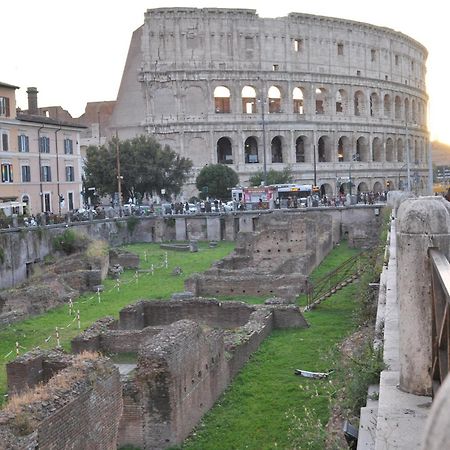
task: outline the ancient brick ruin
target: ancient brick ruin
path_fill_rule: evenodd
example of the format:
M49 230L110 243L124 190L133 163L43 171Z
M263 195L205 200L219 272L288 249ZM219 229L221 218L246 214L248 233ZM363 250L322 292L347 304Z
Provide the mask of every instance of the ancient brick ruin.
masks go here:
M122 409L122 389L118 370L107 357L67 355L60 351L44 351L38 350L19 357L7 366L9 393L25 392L27 396L20 406L15 407L7 405L0 413L0 448L5 449L100 449L112 450L117 448L117 432Z
M140 448L162 449L181 443L215 402L249 358L274 328L308 327L299 309L292 305L269 304L265 305L250 305L240 302L220 302L214 299L192 298L181 300L159 301L142 301L121 309L119 319L105 318L98 321L72 341L73 354L96 351L114 357L125 353L131 360L114 368L109 360L101 358L96 365L105 364L105 369L85 372L88 379L76 382L86 386L84 390L75 389L61 405L55 404L51 409L62 436L65 432L65 443L57 448L67 448L68 443L77 442L72 434L84 420L76 411L88 400L98 416L97 420L105 427L108 419L107 446L89 448L116 448L112 445L132 445ZM35 351L8 364L8 386L11 394L44 383L51 384L56 374L69 370L74 356L61 353ZM14 434L14 428L1 412L0 417L0 436L8 436L9 441L17 443L23 438ZM36 443L41 449L50 448L40 427L25 438ZM57 419L62 414L70 425L61 426ZM117 379L121 371L121 387ZM74 448L87 448L76 444ZM115 433L111 424L116 424Z
M273 214L259 217L256 232L239 232L236 248L232 255L219 261L209 270L191 277L185 283L186 290L190 291L199 296L212 295L276 295L294 300L297 295L306 291L308 275L323 259L333 247L333 217L323 212L319 219L305 214L286 214L274 212Z

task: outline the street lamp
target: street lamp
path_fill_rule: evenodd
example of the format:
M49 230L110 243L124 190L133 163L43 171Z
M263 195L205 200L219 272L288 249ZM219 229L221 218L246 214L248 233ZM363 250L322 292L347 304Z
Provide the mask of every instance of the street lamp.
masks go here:
M354 161L359 161L359 154L353 154L352 157L352 159L349 166L349 191L350 197L352 194L352 181L351 177L352 163Z
M267 183L267 171L266 150L266 139L265 118L265 111L264 109L265 99L263 95L262 98L258 99L258 103L260 103L261 107L262 129L263 137L262 135L263 145L262 151L263 153L263 174L264 184L266 187Z

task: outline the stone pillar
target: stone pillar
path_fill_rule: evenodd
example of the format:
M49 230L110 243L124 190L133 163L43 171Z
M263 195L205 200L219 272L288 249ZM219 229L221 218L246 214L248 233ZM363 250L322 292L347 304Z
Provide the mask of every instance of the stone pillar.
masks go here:
M221 239L220 232L220 218L218 217L207 217L207 239L210 240L214 240L218 241Z
M450 221L449 207L443 198L433 197L423 197L419 199L407 199L400 206L398 210L397 243L397 287L399 307L399 338L400 388L406 392L418 395L430 395L432 385L430 373L432 353L431 333L432 329L431 316L432 307L431 278L430 264L428 256L428 248L433 247L439 248L448 258Z
M183 241L187 239L186 232L186 219L183 217L179 218L176 218L175 220L176 240L179 241Z

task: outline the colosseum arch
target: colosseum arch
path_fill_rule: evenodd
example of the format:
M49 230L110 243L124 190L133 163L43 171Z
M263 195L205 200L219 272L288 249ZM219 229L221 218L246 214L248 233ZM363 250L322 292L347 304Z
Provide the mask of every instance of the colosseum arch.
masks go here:
M332 161L331 152L331 140L329 136L323 135L325 136L321 136L318 140L318 162L330 162Z
M365 115L365 99L363 91L359 90L354 93L354 115L357 116L361 116Z
M385 94L383 102L384 116L386 118L390 118L391 116L391 109L392 111L391 104L392 104L390 95L389 94Z
M215 113L231 113L231 106L230 102L231 94L230 90L224 86L217 86L214 90L214 97Z
M221 137L217 142L217 163L222 164L233 164L233 158L232 143L230 138L226 137Z
M412 98L411 105L411 119L413 124L417 124L417 105L415 100L413 99Z
M348 114L348 96L347 92L343 89L339 89L336 93L336 105L335 112L338 114Z
M381 182L378 181L374 183L373 190L374 193L380 193L384 191L383 186Z
M380 102L378 94L376 92L372 92L370 96L370 116L372 117L376 117L380 115Z
M244 147L244 151L245 163L259 163L259 156L258 143L256 137L252 136L250 136L245 140Z
M308 142L308 138L306 136L302 135L302 136L297 137L295 146L296 152L296 162L298 163L302 163L307 162L306 155L306 147Z
M409 104L409 100L410 99L406 98L404 100L404 118L406 122L406 123L410 123L410 113Z
M340 136L338 140L337 149L337 162L351 161L352 160L351 153L352 155L351 143L350 139L346 136Z
M304 114L304 93L303 88L299 87L295 87L293 90L293 96L292 94L293 102L293 112L296 114Z
M276 136L272 139L271 144L271 162L274 163L283 163L283 145L281 136Z
M401 99L399 96L395 96L394 105L394 110L395 108L394 114L394 118L399 120L403 117L401 117L402 113Z
M364 136L362 136L357 139L356 146L356 151L355 155L357 161L366 162L370 161L369 160L369 148L367 140Z
M268 112L272 114L277 112L277 114L282 112L281 105L281 90L276 86L271 86L268 91Z
M414 164L418 164L420 163L422 159L421 156L420 145L418 141L416 140L414 140L414 161L413 159Z
M331 197L333 194L333 190L332 186L328 183L322 183L320 187L320 192L322 196L327 195L325 196Z
M397 161L399 162L403 162L404 160L404 144L402 139L398 137L397 142Z
M327 96L328 94L327 90L323 87L317 87L315 90L315 113L319 115L321 114L325 114L327 112L328 106L328 100Z
M357 192L360 193L368 192L369 191L368 186L366 182L360 182L357 187Z
M242 89L241 93L242 103L242 112L245 114L253 114L257 112L257 108L256 106L257 102L256 91L253 86L246 85Z
M392 138L390 137L386 139L386 161L388 162L392 162L395 160L394 151L394 143Z
M383 144L380 138L379 137L375 137L372 142L372 148L373 158L372 158L374 162L383 162L384 158L383 151Z

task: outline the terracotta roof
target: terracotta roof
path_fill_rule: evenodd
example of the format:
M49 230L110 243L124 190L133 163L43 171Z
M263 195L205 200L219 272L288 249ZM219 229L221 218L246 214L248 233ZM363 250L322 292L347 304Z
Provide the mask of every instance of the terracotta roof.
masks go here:
M0 87L3 87L15 89L19 89L20 87L13 85L5 83L0 81Z
M40 124L59 125L68 127L84 129L87 128L85 125L81 125L77 123L64 121L59 120L44 116L36 115L22 114L18 113L16 118L21 121L28 122L38 123Z

